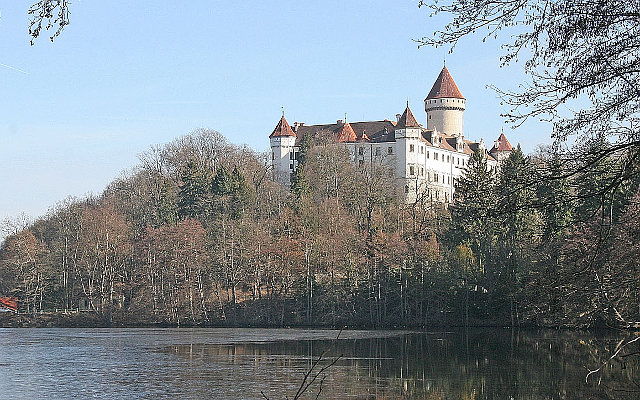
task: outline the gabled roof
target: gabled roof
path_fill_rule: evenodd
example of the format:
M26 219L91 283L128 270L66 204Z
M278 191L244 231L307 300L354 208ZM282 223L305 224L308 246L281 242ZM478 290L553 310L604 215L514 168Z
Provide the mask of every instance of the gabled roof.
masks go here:
M355 132L351 126L347 121L345 124L341 126L337 133L337 140L340 142L354 142L357 140L357 136Z
M408 104L402 115L398 121L397 126L400 129L408 127L415 128L420 127L410 108Z
M505 133L501 133L501 134L496 142L495 141L493 148L489 151L492 153L494 152L511 151L513 150L513 148L504 134Z
M282 136L296 136L296 135L293 131L283 115L276 126L274 130L269 137L269 138Z
M440 73L429 93L425 100L431 99L442 98L452 98L465 99L461 93L453 79L445 65Z

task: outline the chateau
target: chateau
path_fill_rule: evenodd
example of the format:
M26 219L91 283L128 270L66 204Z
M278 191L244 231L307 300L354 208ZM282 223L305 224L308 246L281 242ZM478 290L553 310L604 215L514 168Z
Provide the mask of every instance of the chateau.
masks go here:
M298 153L301 139L307 135L329 134L348 148L353 162L361 166L367 163L379 163L388 165L394 171L394 176L404 187L408 202L414 200L418 194L425 194L435 201L450 202L453 195L456 181L463 173L471 154L478 149L484 152L489 168L496 168L501 160L507 158L513 149L504 134L500 135L491 149L487 149L484 141L474 142L465 138L463 130L463 116L466 106L466 101L445 65L440 73L424 101L426 116L426 127L418 123L408 104L403 113L396 116L396 121L384 120L380 121L350 122L339 120L334 124L311 125L295 122L292 128L283 116L269 137L272 154L272 165L275 179L288 185L298 165Z

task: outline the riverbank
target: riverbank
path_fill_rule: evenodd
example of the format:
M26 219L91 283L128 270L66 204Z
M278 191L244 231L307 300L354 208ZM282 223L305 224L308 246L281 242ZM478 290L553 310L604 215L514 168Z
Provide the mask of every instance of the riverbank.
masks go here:
M187 321L178 324L165 321L157 321L143 320L120 313L115 313L108 316L89 311L76 311L72 312L53 312L32 314L4 312L0 314L0 328L126 328L135 328L156 327L160 328L179 327L199 327L262 328L336 328L336 326L318 323L314 325L302 324L286 324L282 325L251 323L241 320L235 322L220 320L212 321L208 323L194 323ZM425 329L421 326L387 326L375 327L352 325L349 329ZM585 327L524 324L518 328L581 329ZM481 328L499 328L509 326L505 324L482 322L477 321L470 327ZM433 324L428 328L460 328L461 326L454 324ZM626 328L630 330L640 330L640 323ZM622 327L599 326L590 328L619 329Z

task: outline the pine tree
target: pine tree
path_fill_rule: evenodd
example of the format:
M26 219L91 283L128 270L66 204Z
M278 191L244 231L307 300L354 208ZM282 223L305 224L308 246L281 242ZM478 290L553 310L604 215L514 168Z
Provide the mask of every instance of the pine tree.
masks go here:
M450 208L452 220L448 235L454 247L459 244L467 244L477 256L479 267L483 269L489 256L494 240L495 229L493 219L496 205L495 174L488 168L485 151L478 149L471 156L463 175L457 182L454 201Z
M231 174L225 166L220 166L217 171L211 186L211 192L213 196L213 212L227 216L233 219L237 219L241 217L244 212L245 208L249 201L249 188L244 177L236 166Z
M303 196L310 194L310 187L309 182L305 174L305 167L308 150L313 146L313 139L310 134L304 134L301 140L297 158L298 164L291 181L291 191L299 201Z
M522 282L529 272L537 241L536 229L537 215L533 208L535 201L535 189L529 184L533 179L533 170L529 160L522 152L519 145L501 165L497 188L497 195L498 205L496 215L497 220L496 229L496 247L492 261L497 275L497 283L499 292L495 298L504 305L505 299L510 306L509 310L512 326L519 322L521 311L519 305L519 296Z
M166 225L174 225L178 220L178 211L177 196L173 186L169 180L165 180L162 185L160 192L160 196L158 200L157 209L157 226Z
M178 196L178 214L181 218L185 218L189 217L194 218L201 217L205 215L209 207L210 199L211 178L209 173L201 168L193 161L189 161L183 169L181 176L181 181L180 190Z

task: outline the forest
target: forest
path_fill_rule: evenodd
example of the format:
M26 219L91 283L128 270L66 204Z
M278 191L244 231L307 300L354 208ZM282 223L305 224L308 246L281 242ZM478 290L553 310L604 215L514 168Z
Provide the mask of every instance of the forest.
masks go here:
M638 158L627 149L618 152L606 139L583 142L579 161L574 154L551 146L526 156L518 147L496 173L488 170L483 152L474 153L457 187L453 204L434 203L426 193L409 204L385 163L354 165L346 148L327 139L304 138L298 167L290 190L272 180L268 156L231 143L216 131L199 130L141 154L137 167L109 184L101 195L68 199L52 207L46 215L30 223L4 222L4 230L10 230L0 249L0 295L18 297L20 314L89 314L106 326L297 326L371 328L465 326L637 327L640 320L640 177L621 172L638 169ZM590 169L571 166L582 165L588 156Z

